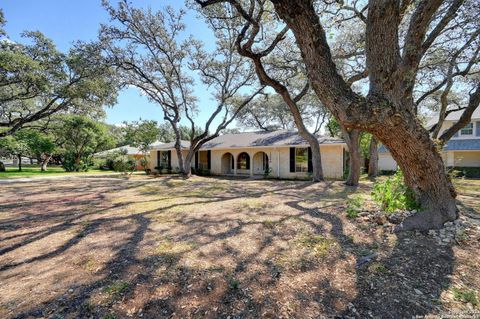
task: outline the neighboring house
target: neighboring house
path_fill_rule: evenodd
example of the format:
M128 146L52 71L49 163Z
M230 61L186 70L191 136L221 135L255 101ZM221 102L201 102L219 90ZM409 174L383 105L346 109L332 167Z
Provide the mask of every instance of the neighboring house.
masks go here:
M446 166L450 168L454 167L459 168L471 167L480 168L480 108L475 110L472 116L471 122L453 136L445 145L441 155ZM385 147L381 146L379 149L379 169L385 171L397 170L397 164ZM453 125L460 117L463 111L449 113L441 128L439 136L447 129ZM438 115L430 119L427 123L427 128L430 128L438 122Z
M293 179L298 178L307 178L312 169L311 152L307 142L294 131L281 130L269 132L250 132L222 135L204 144L192 162L192 168L207 169L214 175L241 175L245 176L262 175L267 172L273 177ZM326 178L340 179L343 177L346 145L343 140L330 137L319 136L323 173ZM151 157L151 169L157 171L167 167L177 171L179 167L174 143L152 146ZM182 141L183 156L187 157L189 141Z
M141 161L143 157L143 155L138 148L127 145L108 150L93 154L95 158L103 158L108 156L109 155L119 152L126 152L126 155L130 158L135 161L136 165L136 170L143 170L143 166L141 165Z

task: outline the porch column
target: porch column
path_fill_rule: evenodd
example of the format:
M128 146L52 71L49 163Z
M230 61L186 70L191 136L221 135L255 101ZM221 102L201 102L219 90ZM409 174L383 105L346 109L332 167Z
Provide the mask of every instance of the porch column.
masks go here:
M280 178L280 150L277 150L277 177Z
M239 154L232 154L234 166L234 175L237 175L237 155Z
M249 154L250 168L250 176L252 177L254 174L253 173L254 159L252 154L248 153Z

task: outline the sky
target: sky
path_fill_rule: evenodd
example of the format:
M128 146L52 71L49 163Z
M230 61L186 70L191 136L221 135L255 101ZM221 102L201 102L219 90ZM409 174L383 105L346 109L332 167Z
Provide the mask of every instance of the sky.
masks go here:
M0 5L4 12L7 23L5 27L7 34L11 40L22 43L21 36L22 31L40 31L55 42L59 50L66 52L74 41L79 40L87 41L96 39L100 23L108 23L109 19L108 15L101 5L101 0L1 0ZM150 102L134 88L129 88L119 93L117 104L113 107L106 108L106 122L110 124L119 124L125 121L139 120L139 118L156 120L163 123L163 113L158 105ZM186 26L186 33L193 35L196 39L200 40L208 46L213 46L215 40L211 32L203 22L196 17L196 13L188 10L184 22ZM208 91L199 84L195 92L198 98L201 111L198 117L198 124L204 124L212 105ZM169 5L177 9L185 7L183 0L136 0L131 2L137 7L151 7L156 10ZM113 5L117 0L110 0Z

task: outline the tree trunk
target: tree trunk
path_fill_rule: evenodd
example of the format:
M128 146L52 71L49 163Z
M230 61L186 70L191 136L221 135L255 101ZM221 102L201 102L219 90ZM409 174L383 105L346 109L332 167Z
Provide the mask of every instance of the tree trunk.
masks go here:
M6 172L6 169L4 164L1 160L0 162L0 172Z
M195 151L190 149L185 159L183 164L184 168L183 169L184 175L186 178L190 178L192 175L191 164L193 159L195 155Z
M21 155L17 155L18 161L19 161L18 164L18 171L21 172L22 170L22 157Z
M41 164L41 171L47 171L47 166L49 162L52 157L52 155L46 154L45 153L45 157Z
M371 138L369 149L370 159L369 158L368 176L370 177L374 177L378 176L378 144L376 139L373 135Z
M361 169L361 160L359 140L360 140L360 131L355 129L349 131L340 124L341 131L349 150L349 173L346 181L346 185L353 186L358 186L360 177Z
M453 185L446 174L443 161L428 133L418 121L408 121L408 117L400 116L394 116L391 120L387 121L376 127L374 133L389 150L403 172L406 184L413 190L422 208L421 212L406 219L396 230L410 230L415 229L424 230L441 228L445 222L455 220L458 216L455 200L456 195Z
M408 64L399 65L400 56L398 42L398 13L396 1L369 1L366 56L370 82L369 96L365 98L353 92L338 73L321 23L312 1L302 0L272 0L277 13L292 30L303 58L311 85L319 98L341 124L350 129L359 129L371 133L388 148L404 173L406 184L413 189L422 208L422 212L406 219L396 230L409 230L413 229L424 230L441 228L445 222L455 220L458 216L455 200L455 191L445 172L443 161L428 133L422 126L415 115L411 88L414 81L415 70ZM418 29L421 37L422 30Z

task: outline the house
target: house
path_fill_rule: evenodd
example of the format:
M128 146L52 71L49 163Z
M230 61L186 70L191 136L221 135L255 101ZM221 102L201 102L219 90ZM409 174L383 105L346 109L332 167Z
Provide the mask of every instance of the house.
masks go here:
M234 134L225 134L213 139L202 146L192 162L192 168L207 169L214 175L237 175L244 176L263 175L267 172L269 176L288 179L307 178L312 170L311 152L307 142L294 131L280 130L272 131L249 132ZM343 178L346 144L342 139L323 136L319 136L323 173L326 178L339 179ZM151 154L151 169L156 171L167 168L178 171L179 165L173 142L152 147ZM183 157L187 156L189 145L189 141L181 141Z
M471 122L453 136L445 145L441 154L445 164L449 168L480 168L480 108L475 110L472 116ZM381 146L379 149L379 169L385 171L397 170L397 164L385 147ZM454 124L460 118L462 111L449 113L443 124L439 135ZM438 121L438 114L428 121L426 127L429 128L433 127Z
M143 170L142 161L143 155L138 148L127 145L100 152L94 154L95 159L96 158L105 158L116 153L125 152L127 156L131 159L135 161L136 165L136 170ZM159 144L154 144L157 145Z

